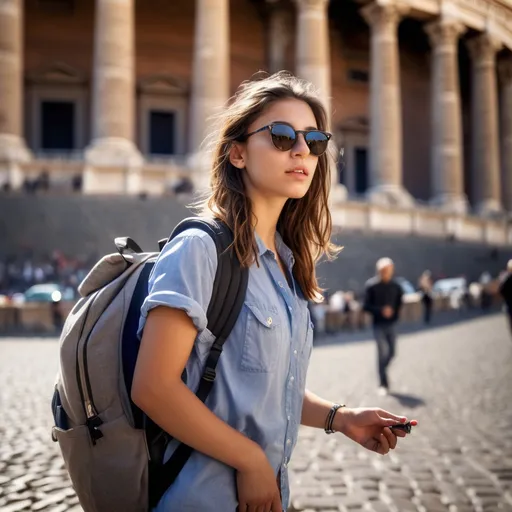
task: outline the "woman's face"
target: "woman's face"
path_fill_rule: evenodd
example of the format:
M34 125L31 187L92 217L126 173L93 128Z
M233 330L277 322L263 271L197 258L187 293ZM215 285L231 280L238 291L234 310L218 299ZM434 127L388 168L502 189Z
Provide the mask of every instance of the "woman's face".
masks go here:
M232 153L232 163L242 169L245 184L248 195L253 199L260 197L269 200L278 200L284 204L288 198L300 199L307 193L314 176L318 161L318 157L311 154L302 134L299 134L295 143L291 150L285 151L278 150L272 143L270 131L264 130L251 136ZM306 102L295 99L285 99L271 104L260 117L248 127L247 134L268 125L279 122L290 125L294 130L305 130L318 129L315 117L310 107ZM239 155L241 159L239 164L234 162L233 155Z

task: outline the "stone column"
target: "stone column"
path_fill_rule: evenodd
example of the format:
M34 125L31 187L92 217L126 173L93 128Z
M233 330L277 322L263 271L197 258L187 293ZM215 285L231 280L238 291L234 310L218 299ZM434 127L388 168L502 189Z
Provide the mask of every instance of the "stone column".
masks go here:
M94 47L93 89L92 108L92 141L86 152L86 171L84 179L84 191L89 192L120 192L137 193L140 189L140 175L143 159L134 142L135 124L134 28L134 0L96 0ZM124 183L124 190L116 190L120 183ZM107 170L112 183L108 183L107 174L101 170ZM120 173L124 176L120 179L111 177Z
M485 33L469 41L468 45L472 61L472 173L474 188L474 195L477 212L483 215L491 215L501 211L500 190L500 168L498 126L498 110L496 68L496 51L501 47L489 34Z
M369 200L378 204L404 206L412 206L413 200L403 187L402 166L402 127L400 71L397 30L399 21L406 12L405 8L392 5L381 5L373 3L363 8L361 13L371 27L371 70L370 93L370 171L371 187L368 193Z
M288 48L291 42L291 30L292 25L290 17L290 9L284 6L280 0L267 0L268 8L268 19L267 54L268 64L270 73L274 73L287 68L286 59Z
M327 11L329 0L296 0L297 8L296 55L296 72L297 76L314 84L318 90L330 118L330 107L331 85L329 40L329 28Z
M229 72L229 0L196 0L196 10L191 107L191 138L191 152L198 152L204 140L211 133L211 123L208 118L219 111L228 99L230 91Z
M203 144L213 132L214 124L211 117L220 111L229 98L230 92L229 69L229 0L196 0L195 38L194 43L193 70L190 112L190 148L191 158L189 164L195 173L194 181L201 188L207 187L209 183L210 162L204 150Z
M329 0L295 0L297 7L296 52L296 76L312 83L316 87L327 112L327 129L331 131L331 71L328 11ZM331 138L331 149L329 153L331 180L331 187L330 198L331 204L345 200L347 196L347 188L338 182L338 173L333 156L338 152Z
M502 184L503 197L504 205L508 212L512 212L512 57L509 56L507 59L500 62L498 67L501 86L501 140Z
M22 0L2 0L0 4L0 186L8 182L13 189L19 188L23 180L23 175L20 165L30 159L30 154L26 146L23 136L23 42Z
M463 33L466 28L462 25L441 20L430 24L426 28L432 47L431 107L432 111L431 124L432 136L431 174L433 197L432 204L453 213L467 214L468 204L464 192L462 121L458 61L457 54L459 35Z

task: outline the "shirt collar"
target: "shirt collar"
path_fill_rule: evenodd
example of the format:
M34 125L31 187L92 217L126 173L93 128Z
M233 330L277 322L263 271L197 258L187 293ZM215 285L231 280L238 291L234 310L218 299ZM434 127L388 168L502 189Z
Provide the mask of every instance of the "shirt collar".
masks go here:
M276 232L276 248L279 255L289 269L291 270L295 262L293 254L291 250L284 242L279 232ZM258 254L261 258L265 254L274 254L270 249L269 250L256 232L255 231L255 236L258 249Z

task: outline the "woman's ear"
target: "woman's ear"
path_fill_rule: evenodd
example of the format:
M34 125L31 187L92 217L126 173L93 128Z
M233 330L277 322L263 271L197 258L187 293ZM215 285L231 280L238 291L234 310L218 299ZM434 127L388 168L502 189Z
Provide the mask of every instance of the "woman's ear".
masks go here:
M229 153L229 159L231 164L235 167L239 169L245 169L244 149L241 144L234 142L231 147Z

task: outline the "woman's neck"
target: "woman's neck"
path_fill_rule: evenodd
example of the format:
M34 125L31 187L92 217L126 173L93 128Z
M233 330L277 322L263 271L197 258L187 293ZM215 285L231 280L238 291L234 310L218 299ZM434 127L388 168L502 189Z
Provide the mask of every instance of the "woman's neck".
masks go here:
M276 253L275 237L278 220L282 210L283 204L275 202L276 203L264 202L253 202L252 206L252 210L256 220L255 229L256 232L267 248Z

